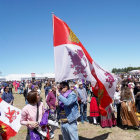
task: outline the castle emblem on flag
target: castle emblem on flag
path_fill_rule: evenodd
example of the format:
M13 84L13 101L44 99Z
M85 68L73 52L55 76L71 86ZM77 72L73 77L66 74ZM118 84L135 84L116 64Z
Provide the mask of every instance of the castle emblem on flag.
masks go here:
M70 30L70 36L69 34L68 39L72 42L74 42L79 43L80 41L79 40L72 30L69 28Z
M97 95L98 93L98 102L100 105L101 99L102 99L104 94L103 95L104 91L105 90L101 89L103 90L99 89Z
M75 69L74 73L72 74L77 75L81 73L86 79L87 77L88 76L86 71L85 70L87 66L87 61L85 57L84 58L84 54L82 50L77 49L77 50L74 51L76 52L73 56L72 52L69 52L68 54L71 58L71 63L72 61L71 68ZM83 62L85 62L85 66L84 67Z
M10 107L8 107L8 113L5 113L5 117L7 117L8 118L10 123L12 123L17 117L18 114L19 116L19 111L11 110L10 111Z
M6 132L5 127L3 124L1 127L0 125L0 134L2 134Z

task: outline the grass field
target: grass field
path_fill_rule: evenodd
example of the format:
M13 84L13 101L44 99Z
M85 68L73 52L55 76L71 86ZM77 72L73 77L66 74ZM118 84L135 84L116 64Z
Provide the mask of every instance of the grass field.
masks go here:
M110 128L101 128L98 124L98 126L93 125L92 122L92 120L89 116L90 123L81 124L80 121L78 127L79 140L140 140L140 131L131 129L129 130L124 130L120 128L116 127ZM22 109L25 105L25 101L23 95L20 95L15 92L13 88L13 94L15 99L14 100L14 106L20 109ZM16 136L9 139L12 140L25 140L27 132L27 128L24 126L22 126L20 130ZM61 129L57 129L55 132L55 136L53 140L63 140L61 133ZM45 94L43 88L42 90L41 97L43 98L44 104L45 106ZM89 115L89 103L88 105L88 117Z

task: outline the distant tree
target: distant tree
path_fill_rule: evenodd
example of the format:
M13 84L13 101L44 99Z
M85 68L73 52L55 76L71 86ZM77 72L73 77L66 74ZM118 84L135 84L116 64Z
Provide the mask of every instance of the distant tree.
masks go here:
M128 73L129 71L136 70L140 70L140 67L126 67L128 68L124 67L126 68L117 68L119 69L114 68L112 69L112 73Z

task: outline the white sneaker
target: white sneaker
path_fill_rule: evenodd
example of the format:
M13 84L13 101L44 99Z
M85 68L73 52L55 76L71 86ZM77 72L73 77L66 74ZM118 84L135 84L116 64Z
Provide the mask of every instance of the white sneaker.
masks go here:
M58 122L50 120L48 120L48 124L53 126L57 126L56 127L58 130L59 126Z
M51 130L50 135L50 139L53 139L54 138L54 134Z

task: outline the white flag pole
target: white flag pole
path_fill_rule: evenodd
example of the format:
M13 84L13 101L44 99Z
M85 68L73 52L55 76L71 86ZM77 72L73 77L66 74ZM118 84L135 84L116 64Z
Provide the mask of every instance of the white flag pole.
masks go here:
M52 16L53 26L53 36L54 34L54 21L53 20L54 12L52 12ZM58 88L57 87L56 81L55 80L56 87L56 91L57 93ZM56 102L57 100L58 102L58 98L56 93ZM54 58L54 60L55 60L55 59ZM56 78L55 77L55 79L56 79Z

